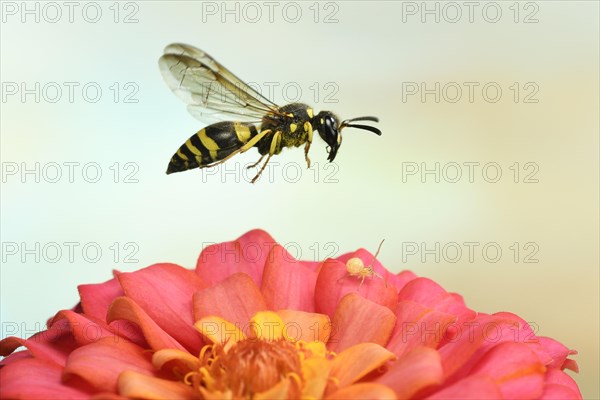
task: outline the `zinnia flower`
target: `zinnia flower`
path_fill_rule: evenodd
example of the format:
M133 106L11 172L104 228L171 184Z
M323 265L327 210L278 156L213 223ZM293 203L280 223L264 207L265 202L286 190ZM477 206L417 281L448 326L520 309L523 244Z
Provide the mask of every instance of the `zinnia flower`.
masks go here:
M78 286L81 301L74 309L59 311L48 323L48 329L27 339L10 337L1 341L0 397L5 398L185 399L356 398L498 399L502 398L581 399L578 386L563 370L577 370L577 363L567 357L575 353L553 339L536 336L527 322L512 313L482 314L467 308L459 295L447 292L434 282L407 271L392 275L364 249L320 262L297 261L265 232L256 229L231 242L212 245L202 250L195 272L173 264L158 264L130 273L118 273L106 283ZM13 352L22 345L27 349Z

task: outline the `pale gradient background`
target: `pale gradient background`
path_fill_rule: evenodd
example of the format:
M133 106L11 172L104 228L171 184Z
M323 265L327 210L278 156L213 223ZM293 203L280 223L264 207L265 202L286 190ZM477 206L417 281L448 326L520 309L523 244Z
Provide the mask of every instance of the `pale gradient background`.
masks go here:
M221 23L219 14L202 21L202 3L138 1L137 24L114 23L110 3L102 3L102 18L96 25L83 21L79 7L71 24L67 19L54 23L6 15L1 34L1 82L81 82L96 82L104 89L101 99L94 105L83 100L78 89L72 104L65 93L56 104L13 96L2 102L1 153L3 163L98 162L104 175L96 185L85 182L77 169L74 183L68 183L65 166L60 183L34 182L33 177L7 176L2 185L2 243L12 243L97 243L104 250L99 263L86 262L77 251L72 263L66 254L56 263L4 253L1 274L1 308L2 334L30 335L57 310L71 307L77 300L76 284L108 280L113 268L129 271L163 260L193 267L203 243L230 240L255 227L266 228L280 243L297 243L306 259L328 254L327 242L335 242L339 254L364 246L374 251L381 238L387 239L380 258L393 271L409 269L440 282L447 290L461 293L470 307L483 312L511 311L536 324L540 335L550 336L579 351L580 374L575 376L586 399L598 398L599 354L598 163L599 55L598 2L536 2L538 23L515 23L511 2L501 4L502 18L496 24L485 22L478 7L470 24L466 7L461 21L452 23L429 16L423 24L419 15L402 17L402 2L336 2L338 23L315 23L311 3L299 3L304 15L295 25L284 20L278 7L273 24L267 21L266 8L261 22ZM253 186L230 175L223 184L219 175L203 180L197 171L168 176L163 173L172 154L202 124L192 118L163 82L156 63L165 45L179 40L203 48L245 80L257 82L297 82L303 90L303 100L320 109L334 109L342 118L378 114L383 136L348 130L337 158L336 183L324 183L326 154L320 138L313 143L312 160L320 164L317 184L313 173L305 170L298 183L285 182L280 165L272 182L262 181ZM402 179L402 163L497 162L504 173L498 183L486 183L479 168L473 182L421 181L418 175ZM478 89L472 104L465 96L455 104L428 96L423 104L416 95L402 102L402 82L441 82L498 82L504 93L497 103L486 102ZM404 254L402 243L438 243L497 242L504 252L498 263L487 262L478 251L472 263L465 252L457 263ZM137 183L113 183L111 164L131 162L138 164ZM139 88L137 104L115 103L109 86L134 82ZM336 82L338 104L315 102L309 88L314 83ZM537 163L539 183L513 183L511 164ZM539 87L535 103L513 102L511 84L533 82ZM137 263L123 263L123 249L115 263L110 248L113 242L138 244ZM510 245L536 242L538 263L523 263L524 249L515 263ZM275 161L303 164L302 150L287 150ZM257 159L254 150L238 159L244 163ZM520 20L535 9L520 6ZM320 20L333 9L321 8ZM121 9L120 19L134 8Z

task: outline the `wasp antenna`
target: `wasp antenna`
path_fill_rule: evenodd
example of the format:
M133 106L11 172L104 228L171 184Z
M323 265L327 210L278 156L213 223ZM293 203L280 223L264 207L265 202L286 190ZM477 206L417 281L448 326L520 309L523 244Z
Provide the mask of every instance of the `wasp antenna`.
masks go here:
M345 124L347 125L342 125L342 127L348 127L366 130L374 133L380 136L382 135L382 134L381 130L375 127L370 126L366 125L356 124L358 125L350 124Z
M365 121L379 122L379 120L377 117L373 116L364 116L362 117L358 117L346 120L347 121L343 121L346 122Z

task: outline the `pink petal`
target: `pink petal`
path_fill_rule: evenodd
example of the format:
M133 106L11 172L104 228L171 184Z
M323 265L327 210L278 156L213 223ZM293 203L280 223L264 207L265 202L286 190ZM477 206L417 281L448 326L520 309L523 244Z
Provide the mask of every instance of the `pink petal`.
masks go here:
M457 323L473 319L476 313L465 306L464 302L461 296L447 292L439 285L433 281L427 278L417 278L407 283L398 295L398 301L411 301L434 309L438 311L454 315L457 317Z
M144 338L152 350L156 351L162 349L168 348L183 349L185 348L165 331L138 305L131 299L127 297L119 297L111 304L107 317L109 322L116 320L125 320L137 325L140 329Z
M117 279L115 278L100 284L93 284L79 285L78 289L80 296L81 312L87 316L94 320L103 322L106 320L109 307L113 300L125 295ZM142 346L146 344L144 337L137 326L126 321L116 321L109 324L109 329L113 332L115 332L133 342Z
M104 337L114 337L116 336L104 322L96 322L87 318L85 315L79 314L69 310L64 310L59 312L50 320L50 328L55 328L45 331L55 333L60 337L63 332L68 332L73 338L76 344L80 346L92 343Z
M244 273L235 273L227 278L222 282L214 286L198 291L193 297L194 317L196 321L209 316L218 316L237 325L241 328L246 328L252 316L259 311L267 310L267 307L260 291L250 276Z
M84 313L88 316L101 320L105 320L109 306L116 297L123 296L123 292L117 278L112 279L100 284L93 284L79 285L78 289L81 301L81 305Z
M336 352L340 352L354 345L364 342L372 342L384 346L387 342L394 327L396 318L389 308L382 306L360 296L355 293L351 293L343 297L335 312L333 319L332 332L328 346L329 349Z
M555 369L549 369L546 373L544 391L542 399L546 400L557 399L555 400L574 399L581 399L582 397L579 388L573 378L562 371Z
M546 365L550 368L564 369L568 367L578 373L578 367L576 362L567 358L570 355L577 354L577 352L568 348L559 342L551 338L545 337L537 337L540 345L550 358L551 362ZM572 364L568 362L570 360Z
M493 380L484 376L472 376L458 382L441 390L426 398L428 400L497 400L503 398L500 390Z
M22 351L15 352L11 354L4 357L0 362L0 368L11 363L20 361L26 359L33 359L32 354L27 350L20 350ZM18 339L13 337L9 337L4 340L13 339ZM2 341L0 341L0 350L2 347ZM44 360L46 361L53 362L52 360ZM60 366L62 364L56 363ZM15 351L14 350L9 351ZM66 356L65 359L66 361Z
M386 386L374 383L360 383L342 388L327 396L326 399L338 399L342 400L363 399L373 400L394 399L396 398L394 392Z
M300 262L304 267L309 269L314 272L318 275L318 273L322 264L322 262L320 261L300 261Z
M155 370L151 362L151 353L137 345L121 340L116 341L112 338L106 338L79 348L71 353L64 370L64 374L76 375L88 382L97 390L102 391L117 392L117 380L122 371L135 371L152 376Z
M202 346L202 340L193 326L194 321L192 311L192 297L195 292L207 286L194 272L174 264L157 264L132 273L122 273L118 275L118 279L127 297L131 298L138 305L166 332L185 347L189 352L198 352Z
M0 356L6 356L0 364L4 365L14 362L26 357L31 357L53 363L60 366L64 366L68 355L77 346L69 332L58 328L58 326L45 331L40 332L28 339L23 339L15 337L9 337L0 341ZM28 351L22 351L14 354L10 357L6 357L21 346L25 346ZM20 356L15 355L20 354Z
M447 327L457 318L453 315L441 312L410 301L399 302L395 313L397 320L392 336L386 347L400 357L404 353L416 347L423 346L436 348L444 337Z
M346 264L338 260L328 259L323 264L320 270L316 283L315 293L316 311L327 315L332 318L339 303L342 298L349 293L358 293L365 298L390 309L394 311L398 296L394 286L387 284L384 280L377 277L366 278L359 290L360 280L355 277L349 276L346 268ZM363 262L369 262L369 260Z
M90 397L90 400L129 400L129 399L123 396L117 395L119 394L104 392L100 392Z
M46 361L34 359L27 359L7 365L0 370L0 398L5 399L38 399L42 400L57 399L81 399L88 398L92 392L90 387L86 387L83 383L73 380L70 382L63 382L62 377L62 368L54 363Z
M206 282L210 285L215 285L234 273L241 272L248 274L257 286L261 286L263 270L269 253L271 249L276 243L274 239L267 233L262 230L256 229L248 232L234 241L215 244L205 247L201 253L197 262L196 273Z
M268 308L275 310L280 309L294 309L309 312L314 312L315 307L314 302L314 295L317 273L304 266L302 263L294 259L284 248L279 245L275 245L266 261L262 281L261 291L266 302Z
M493 379L498 385L502 394L503 398L518 399L525 399L538 398L543 392L545 373L546 369L535 353L525 344L521 343L505 342L496 346L489 351L485 355L473 369L470 375L476 375L485 376Z
M455 324L451 325L458 330L457 336L450 342L443 345L439 350L442 357L442 363L446 375L452 381L465 377L476 363L492 348L504 342L509 342L518 341L520 327L517 321L497 317L493 315L481 315L471 321L465 322L461 325Z
M581 395L578 390L574 391L564 386L558 385L550 384L544 386L544 391L540 399L543 400L557 400L578 399L582 399Z
M402 271L395 275L390 273L388 276L388 282L395 286L398 292L402 290L409 282L417 278L417 276L411 271L406 270Z
M412 398L416 394L428 387L442 383L444 379L439 353L434 349L423 347L417 347L396 361L392 363L390 369L375 381L376 382L387 386L394 390L399 399L405 399Z

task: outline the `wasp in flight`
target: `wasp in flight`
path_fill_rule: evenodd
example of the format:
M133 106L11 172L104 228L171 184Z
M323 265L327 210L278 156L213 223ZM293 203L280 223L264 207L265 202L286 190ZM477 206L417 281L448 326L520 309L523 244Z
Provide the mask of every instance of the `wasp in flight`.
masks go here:
M243 153L255 146L262 157L250 167L256 167L266 155L268 157L251 183L257 180L273 155L279 154L284 147L304 147L305 159L310 169L309 151L313 138L313 130L327 143L328 161L334 160L342 142L341 130L348 127L362 129L381 135L381 130L372 126L354 123L361 121L379 122L376 117L360 117L341 121L333 112L323 111L315 115L313 109L305 104L293 103L280 107L256 91L203 51L187 44L171 44L165 48L164 54L159 58L159 66L164 79L172 91L188 104L189 112L202 121L219 121L200 130L189 138L174 154L168 166L167 174L198 168L211 167L222 163L239 153Z

